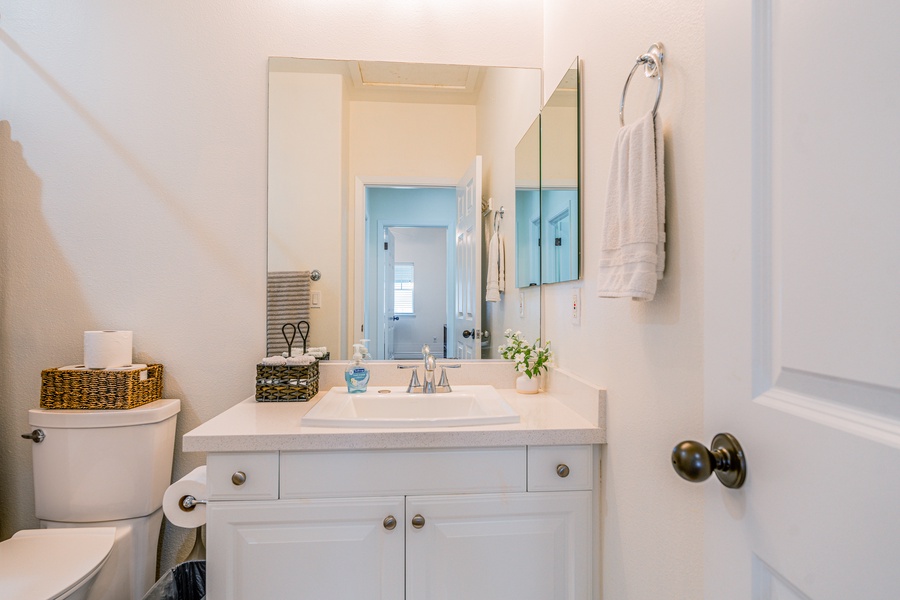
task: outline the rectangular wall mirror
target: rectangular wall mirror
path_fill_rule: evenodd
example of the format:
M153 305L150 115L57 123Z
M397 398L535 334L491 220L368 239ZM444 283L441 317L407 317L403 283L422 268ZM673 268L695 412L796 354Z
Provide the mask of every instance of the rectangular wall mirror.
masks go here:
M578 58L577 57L546 103L541 112L540 158L541 272L541 283L552 283L577 280L580 276L580 147Z
M368 338L370 352L375 359L418 359L426 342L436 356L450 358L495 358L505 327L521 330L532 339L540 335L539 295L530 298L527 312L521 310L513 280L517 258L513 248L516 198L515 183L516 145L539 111L541 78L539 69L284 58L269 59L268 232L268 353L282 352L281 324L303 319L310 323L308 345L327 348L332 359L347 359L352 342ZM509 282L499 302L485 302L487 247L496 220L508 241L505 270ZM496 218L500 206L504 206L506 218ZM318 271L320 278L311 282L311 271Z

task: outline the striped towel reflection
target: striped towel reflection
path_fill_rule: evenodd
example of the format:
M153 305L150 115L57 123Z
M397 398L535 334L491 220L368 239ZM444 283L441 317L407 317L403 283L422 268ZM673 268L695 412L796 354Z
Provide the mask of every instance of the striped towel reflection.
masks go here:
M282 326L287 323L297 324L301 320L309 320L310 308L310 271L281 271L268 273L267 290L267 356L279 355L288 350L287 345L282 333ZM302 348L302 340L299 333L294 340L294 347Z

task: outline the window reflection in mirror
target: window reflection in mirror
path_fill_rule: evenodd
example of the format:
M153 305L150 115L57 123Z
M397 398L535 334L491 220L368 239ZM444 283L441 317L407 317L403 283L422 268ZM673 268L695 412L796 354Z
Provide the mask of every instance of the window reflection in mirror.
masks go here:
M578 71L576 59L545 105L541 113L540 158L541 214L541 283L554 283L579 279L580 266L579 171L580 164Z

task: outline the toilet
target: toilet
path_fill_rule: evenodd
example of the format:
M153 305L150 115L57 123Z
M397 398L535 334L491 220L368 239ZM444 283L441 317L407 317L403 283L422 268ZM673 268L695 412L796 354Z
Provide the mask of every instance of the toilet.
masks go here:
M109 527L94 528L25 530L16 533L7 541L0 543L0 600L49 598L75 600L85 600L100 570L107 561L115 541L115 528Z
M176 419L181 401L167 398L127 410L30 409L29 426L44 433L42 439L32 444L36 515L43 529L21 531L0 545L0 600L7 598L93 600L140 600L155 581L159 535L162 522L162 498L171 481ZM6 595L12 585L46 585L24 595ZM5 556L33 556L33 560L17 557L18 567L6 560Z

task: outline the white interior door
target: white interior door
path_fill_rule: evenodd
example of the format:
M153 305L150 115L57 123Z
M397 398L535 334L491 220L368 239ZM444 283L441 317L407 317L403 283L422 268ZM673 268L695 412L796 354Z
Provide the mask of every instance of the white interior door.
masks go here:
M482 181L482 156L476 156L466 173L457 185L456 264L455 333L456 359L476 359L481 357L481 318L482 276L481 262L482 242L482 215L481 211Z
M395 268L395 237L389 228L385 227L382 257L382 269L381 296L383 309L379 314L379 318L382 322L381 351L381 356L377 357L387 360L394 360L394 333L396 320L394 302Z
M705 308L705 443L720 431L734 434L742 444L748 464L747 483L738 490L726 489L713 480L705 483L705 599L895 599L900 597L900 239L900 166L898 160L900 85L897 78L895 34L900 27L900 11L891 3L784 0L706 2L707 93Z

